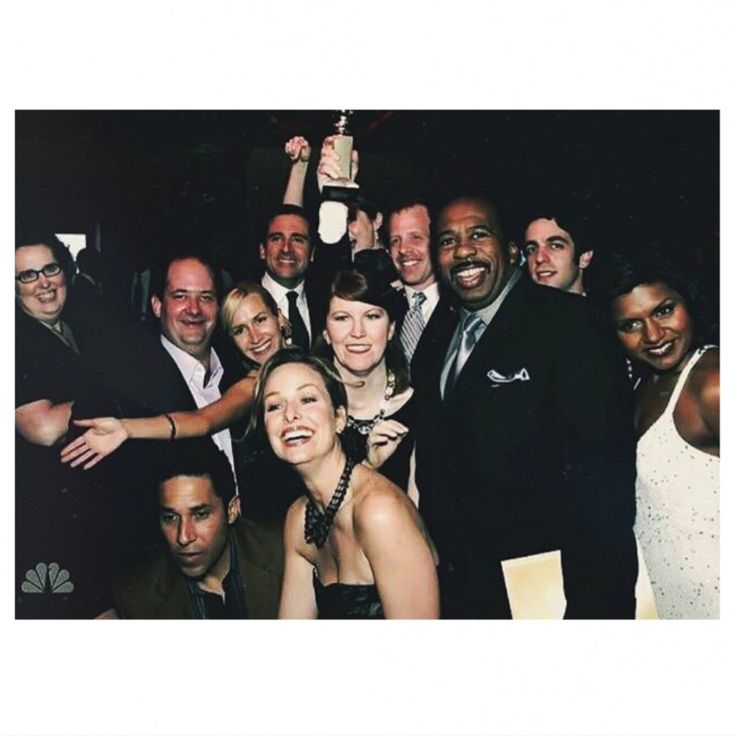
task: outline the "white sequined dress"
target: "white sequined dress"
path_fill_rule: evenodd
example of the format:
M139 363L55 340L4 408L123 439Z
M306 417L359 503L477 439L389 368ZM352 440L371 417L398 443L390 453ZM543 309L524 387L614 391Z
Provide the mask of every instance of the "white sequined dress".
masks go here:
M662 414L639 440L637 448L637 515L635 530L651 581L659 618L694 619L719 618L719 459L692 446L681 437L676 428L673 415L676 404L691 370L708 347L697 350L682 371L666 407Z

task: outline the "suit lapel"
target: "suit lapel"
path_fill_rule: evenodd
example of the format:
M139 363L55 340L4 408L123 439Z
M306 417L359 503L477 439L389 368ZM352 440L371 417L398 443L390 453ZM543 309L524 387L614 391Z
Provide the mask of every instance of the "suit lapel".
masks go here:
M169 552L164 552L162 561L161 574L156 585L156 590L161 599L158 605L158 617L171 619L194 618L194 608L184 580L181 573L176 567Z
M494 356L503 350L514 330L519 328L514 319L519 304L523 304L524 298L523 276L511 290L495 315L484 331L465 364L454 386L452 396L448 398L450 403L454 403L467 387L476 385L474 379L480 367L484 367L493 361Z

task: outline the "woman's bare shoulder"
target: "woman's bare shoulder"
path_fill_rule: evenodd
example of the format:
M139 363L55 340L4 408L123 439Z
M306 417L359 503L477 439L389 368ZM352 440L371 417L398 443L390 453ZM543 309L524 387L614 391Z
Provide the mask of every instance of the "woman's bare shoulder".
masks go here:
M720 352L718 348L708 350L701 356L691 373L689 383L689 390L691 394L700 405L706 407L713 406L714 402L720 402Z
M414 506L410 499L394 484L380 473L365 466L356 466L355 475L355 496L353 516L357 528L376 523L385 523L394 517L405 518L411 518Z

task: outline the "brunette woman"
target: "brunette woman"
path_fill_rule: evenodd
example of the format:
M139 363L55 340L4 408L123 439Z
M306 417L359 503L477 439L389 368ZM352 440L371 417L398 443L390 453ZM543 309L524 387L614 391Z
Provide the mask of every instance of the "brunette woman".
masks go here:
M315 354L332 362L345 386L348 402L346 425L341 444L348 455L357 462L366 461L404 490L416 501L417 497L410 468L414 441L411 429L414 421L413 390L409 385L408 368L394 327L404 298L380 273L371 269L356 269L339 272L333 281L325 328L315 347Z
M616 333L633 367L641 376L636 387L637 403L635 419L639 437L637 449L637 517L635 529L649 574L660 618L717 618L719 614L719 348L705 344L702 327L703 307L694 283L651 253L635 258L614 257L608 276L608 294Z
M339 440L347 425L347 397L342 381L326 363L294 347L279 352L265 364L259 377L251 428L254 435L266 435L276 456L296 470L308 493L293 503L288 512L284 531L285 547L285 567L279 615L283 618L438 618L439 602L436 568L436 554L415 506L400 489L380 474L346 455Z

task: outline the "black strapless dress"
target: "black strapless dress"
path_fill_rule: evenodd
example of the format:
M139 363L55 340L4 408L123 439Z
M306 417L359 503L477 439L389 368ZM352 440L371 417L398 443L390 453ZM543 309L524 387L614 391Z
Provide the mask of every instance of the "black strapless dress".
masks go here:
M383 475L405 492L407 491L410 471L410 460L414 445L414 428L416 424L416 406L415 399L413 395L398 411L385 418L395 420L405 425L409 430L392 455L377 471ZM361 434L357 428L348 426L341 435L341 442L346 454L358 463L362 462L367 456L367 434Z
M313 574L313 583L319 619L385 619L376 585L345 584L337 582L324 586L316 574Z

